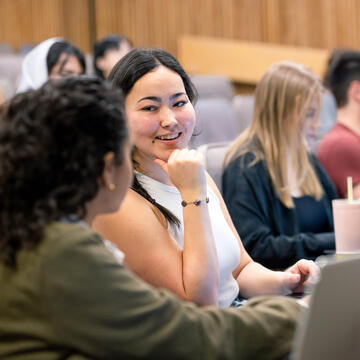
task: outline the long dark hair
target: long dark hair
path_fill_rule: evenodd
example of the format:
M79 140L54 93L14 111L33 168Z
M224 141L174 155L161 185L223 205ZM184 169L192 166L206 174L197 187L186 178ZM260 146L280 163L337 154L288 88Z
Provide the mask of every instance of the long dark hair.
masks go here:
M86 63L85 58L83 54L79 49L69 42L64 40L55 42L49 49L46 60L48 73L49 75L52 69L57 63L62 53L67 54L67 57L63 61L60 67L60 72L67 62L70 56L75 56L79 62L83 70L81 74L84 74L86 70Z
M190 101L194 104L197 99L197 92L195 87L186 73L174 56L164 50L155 48L156 49L134 49L122 58L114 67L109 75L108 80L112 81L113 87L121 89L125 97L129 94L135 83L143 76L161 65L162 65L177 73L182 79L186 93ZM156 202L141 185L135 174L132 189L138 193L157 207L169 222L171 224L179 225L180 223L178 218L167 209Z
M120 165L123 160L123 147L128 135L123 106L123 98L120 91L112 89L110 84L94 78L69 78L48 82L42 88L17 95L1 113L0 134L0 259L10 265L16 265L16 253L21 247L36 246L41 240L44 228L47 224L74 213L81 219L86 215L85 204L96 196L99 190L99 180L104 168L104 155L110 151L114 152L116 164Z

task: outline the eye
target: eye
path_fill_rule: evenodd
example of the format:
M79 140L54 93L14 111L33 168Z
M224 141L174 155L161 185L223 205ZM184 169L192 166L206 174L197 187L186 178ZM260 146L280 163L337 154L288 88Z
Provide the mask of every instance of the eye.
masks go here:
M308 118L312 118L316 115L316 111L315 109L311 109L307 111L305 115L307 119Z
M152 105L147 105L149 106L146 106L140 109L143 111L149 111L151 112L156 110L157 109L156 106Z
M176 104L175 102L173 106L176 107L181 107L183 106L188 102L184 100L179 100L181 101L177 101Z

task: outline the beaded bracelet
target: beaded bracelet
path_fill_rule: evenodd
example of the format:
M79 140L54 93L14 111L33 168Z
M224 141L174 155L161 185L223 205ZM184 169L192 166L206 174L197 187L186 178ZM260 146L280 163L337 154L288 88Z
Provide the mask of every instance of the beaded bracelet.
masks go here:
M181 203L182 206L185 207L188 205L193 204L196 206L199 206L204 200L207 203L209 203L209 198L207 197L203 200L196 200L192 202L188 202L183 200Z

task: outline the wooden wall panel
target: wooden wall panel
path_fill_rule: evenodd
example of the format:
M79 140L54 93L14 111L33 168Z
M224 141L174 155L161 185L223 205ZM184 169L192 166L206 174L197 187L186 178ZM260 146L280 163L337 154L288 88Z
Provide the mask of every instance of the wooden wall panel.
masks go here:
M182 35L198 35L235 40L268 42L278 44L326 48L338 47L339 46L360 48L360 0L355 0L0 0L0 41L7 41L16 49L24 43L35 43L52 36L60 35L72 41L84 51L90 51L93 41L111 33L121 33L133 40L135 46L155 46L162 47L177 54L177 39Z
M73 42L77 46L86 52L92 51L92 44L94 40L92 37L91 27L94 25L91 23L90 8L90 0L60 0L62 7L59 14L62 20L62 26L60 33L67 39Z
M0 41L9 43L16 51L23 43L38 43L48 38L56 36L61 36L71 41L85 51L89 51L91 41L89 35L89 29L90 27L88 9L90 0L0 0Z
M176 54L178 37L183 34L198 35L240 40L268 42L278 44L325 48L343 46L359 48L360 44L360 4L359 0L95 0L96 6L96 37L100 38L110 33L121 33L132 39L136 46L160 46Z

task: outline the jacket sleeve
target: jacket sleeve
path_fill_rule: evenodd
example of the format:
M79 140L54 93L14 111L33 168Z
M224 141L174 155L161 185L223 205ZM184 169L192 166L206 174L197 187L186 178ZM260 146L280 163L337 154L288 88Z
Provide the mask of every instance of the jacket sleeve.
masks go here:
M291 210L283 207L274 193L271 185L267 184L268 176L262 164L258 163L250 167L245 164L241 168L239 158L229 165L225 170L223 178L223 188L224 198L233 222L246 249L253 259L267 267L274 269L283 269L304 258L309 259L314 259L326 250L334 249L334 236L333 232L323 233L297 233L291 236L275 233L275 226L272 222L276 221L283 222L289 221L292 216Z
M54 246L44 260L42 267L42 286L44 299L43 304L57 334L58 341L72 349L77 349L81 354L99 359L190 359L275 359L283 356L291 350L294 332L301 310L299 305L292 299L281 297L269 297L255 298L241 309L232 308L221 310L213 307L199 308L192 304L183 302L168 292L150 287L114 259L96 235L88 235L73 242L71 246Z

